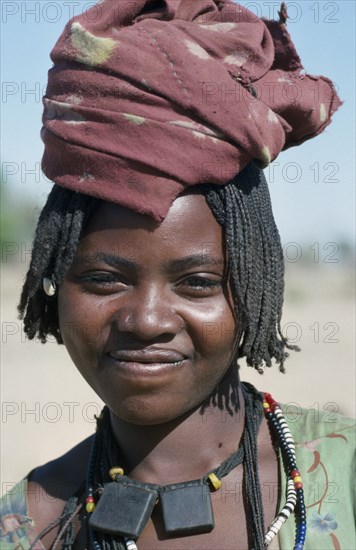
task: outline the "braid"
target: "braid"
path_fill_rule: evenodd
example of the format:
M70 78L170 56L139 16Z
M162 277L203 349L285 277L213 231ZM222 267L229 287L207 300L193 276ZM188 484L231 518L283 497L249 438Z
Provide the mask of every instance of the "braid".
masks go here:
M231 286L234 298L235 315L239 322L241 334L238 357L246 357L247 364L256 368L259 372L263 372L263 364L270 367L273 357L279 364L280 371L284 373L284 362L288 354L285 348L298 350L298 346L290 346L281 331L281 321L284 285L284 259L279 234L273 216L267 183L262 172L251 164L236 176L237 177L224 187L210 186L205 193L207 202L218 223L224 228L227 247Z
M62 342L58 324L57 301L57 295L50 299L44 294L42 287L42 279L49 276L56 285L60 283L71 264L83 229L99 200L54 185L40 216L36 230L30 266L24 283L18 308L20 318L24 320L24 330L30 339L38 335L42 343L46 342L48 334L52 334L57 339L58 343Z
M278 231L273 216L267 184L262 171L251 164L225 186L204 185L200 188L215 218L224 229L228 256L228 261L235 315L239 323L239 344L238 357L246 357L247 363L263 373L263 364L270 366L274 358L279 365L280 370L284 373L284 361L288 354L285 348L298 350L296 346L289 345L281 330L284 282L284 269L283 254ZM24 331L31 340L37 335L44 344L49 334L54 335L58 343L63 343L59 329L56 295L49 299L42 290L42 279L49 276L58 286L72 263L81 235L98 203L98 199L54 185L40 216L35 237L31 262L23 288L18 308L20 316L24 321Z

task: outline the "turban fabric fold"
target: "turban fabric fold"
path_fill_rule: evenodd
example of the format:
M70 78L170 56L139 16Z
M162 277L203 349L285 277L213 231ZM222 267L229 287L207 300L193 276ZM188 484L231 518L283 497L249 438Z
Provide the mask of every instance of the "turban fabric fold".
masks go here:
M51 53L52 61L44 103L42 138L45 144L42 168L47 177L62 186L126 206L160 221L165 217L173 200L187 187L205 183L226 184L251 161L265 168L283 149L299 144L323 131L341 103L329 79L303 74L301 61L286 29L286 11L282 4L279 22L261 19L245 8L231 0L104 0L69 21Z

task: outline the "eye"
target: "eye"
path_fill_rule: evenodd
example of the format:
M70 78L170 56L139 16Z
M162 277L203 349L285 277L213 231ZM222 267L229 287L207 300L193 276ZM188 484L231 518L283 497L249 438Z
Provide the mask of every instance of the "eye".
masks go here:
M213 279L212 276L195 276L190 276L181 281L179 286L184 289L185 292L195 296L210 296L216 293L221 290L223 280L219 279Z
M111 272L102 272L99 271L95 272L90 272L82 274L75 278L82 284L84 288L90 292L101 294L102 293L108 293L117 292L127 287L127 283L120 274Z

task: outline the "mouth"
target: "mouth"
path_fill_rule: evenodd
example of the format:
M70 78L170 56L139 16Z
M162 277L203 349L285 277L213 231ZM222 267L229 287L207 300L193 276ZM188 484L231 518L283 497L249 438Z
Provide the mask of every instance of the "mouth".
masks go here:
M173 350L142 349L140 350L116 350L112 351L107 354L111 361L113 366L122 372L130 375L147 375L149 376L163 374L169 372L178 368L185 364L188 359L188 357L180 352Z
M116 360L121 361L139 363L147 364L162 363L174 363L182 361L187 358L187 356L175 350L156 349L152 349L129 350L115 350L108 353L109 356Z

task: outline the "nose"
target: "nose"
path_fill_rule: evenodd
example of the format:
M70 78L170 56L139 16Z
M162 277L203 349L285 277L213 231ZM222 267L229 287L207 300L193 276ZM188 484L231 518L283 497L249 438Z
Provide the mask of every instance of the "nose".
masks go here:
M171 337L178 333L184 326L184 322L181 316L177 312L174 305L165 292L157 288L143 289L132 293L125 304L121 304L117 311L115 316L116 326L119 331L130 333L140 340L152 340L164 337Z

